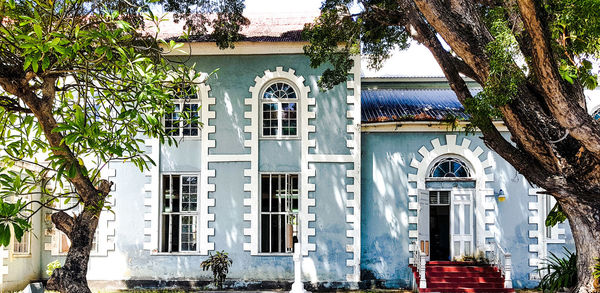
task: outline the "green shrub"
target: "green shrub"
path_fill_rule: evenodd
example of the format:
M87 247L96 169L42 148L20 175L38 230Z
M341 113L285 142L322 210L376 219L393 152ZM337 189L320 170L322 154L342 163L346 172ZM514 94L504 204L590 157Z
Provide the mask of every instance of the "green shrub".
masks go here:
M565 247L563 247L564 251L564 258L557 257L554 253L550 252L551 256L543 262L544 267L536 270L539 274L546 273L541 279L539 286L543 291L556 292L564 288L570 288L576 285L577 279L577 258L575 253L571 252Z
M593 273L593 277L596 279L600 279L600 258L597 258L596 260L597 262L595 266L594 265Z
M46 274L49 276L51 276L54 270L62 267L61 263L57 260L54 261L49 263L48 262L47 267Z
M218 289L222 289L226 276L229 270L229 268L232 264L232 260L229 258L228 254L223 251L217 251L215 255L209 254L208 259L204 260L201 264L203 271L211 269L213 273L213 280Z

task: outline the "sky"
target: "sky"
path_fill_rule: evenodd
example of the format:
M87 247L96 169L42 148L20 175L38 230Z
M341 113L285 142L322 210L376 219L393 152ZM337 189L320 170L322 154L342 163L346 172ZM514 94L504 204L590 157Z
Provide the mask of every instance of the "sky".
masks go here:
M318 10L320 7L322 0L245 0L246 7L245 11L248 13L254 13L261 14L259 13L271 14L271 13L275 14L279 12L296 12L300 13L302 12Z
M413 43L407 51L397 52L386 63L379 71L369 69L366 62L362 62L363 75L367 76L443 76L441 70L427 49L420 45ZM246 7L245 12L251 14L259 14L296 13L300 14L307 12L318 10L320 8L322 0L246 0Z

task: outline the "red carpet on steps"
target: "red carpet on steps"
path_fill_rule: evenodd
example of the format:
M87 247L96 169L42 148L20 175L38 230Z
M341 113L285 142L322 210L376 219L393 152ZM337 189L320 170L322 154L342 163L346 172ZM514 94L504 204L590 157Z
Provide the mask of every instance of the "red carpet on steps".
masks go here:
M427 288L421 288L418 292L446 292L450 293L469 292L477 293L492 292L502 292L513 293L515 289L504 288L504 279L499 271L494 267L490 265L480 265L468 262L431 261L426 264L426 274ZM412 267L418 285L420 278L415 267Z

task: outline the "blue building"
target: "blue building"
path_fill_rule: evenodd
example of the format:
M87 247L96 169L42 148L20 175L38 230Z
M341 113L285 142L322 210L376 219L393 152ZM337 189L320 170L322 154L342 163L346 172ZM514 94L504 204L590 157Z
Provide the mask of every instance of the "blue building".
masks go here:
M244 40L236 44L235 49L220 50L212 43L194 40L184 46L185 52L173 54L172 58L184 58L200 72L220 70L192 94L175 101L180 111L200 116L201 125L172 123L176 117L165 117L165 124L180 141L179 148L162 145L156 140L146 140L147 152L157 164L143 174L128 162L111 162L103 175L114 183L111 201L114 213L102 213L87 274L91 286L104 288L201 287L208 285L213 275L200 269L200 262L213 252L225 250L234 261L226 285L231 288L287 288L293 279L293 254L297 242L301 247L303 278L313 288L362 288L366 287L407 288L418 286L412 268L419 268L421 259L436 261L459 260L479 253L500 261L497 265L505 273L506 287L536 287L539 276L535 271L551 251L560 252L563 245L575 250L567 223L550 228L544 226L545 215L554 204L553 199L541 193L503 159L485 146L478 133L467 135L464 130L468 116L443 78L408 76L361 76L361 60L357 57L347 82L327 91L320 91L316 84L324 68L310 68L299 33L306 17L256 21ZM31 280L46 279L45 268L48 263L65 258L69 240L51 225L48 210L34 219L34 228L25 241L1 252L3 289L19 289ZM509 134L501 121L495 124L508 138Z

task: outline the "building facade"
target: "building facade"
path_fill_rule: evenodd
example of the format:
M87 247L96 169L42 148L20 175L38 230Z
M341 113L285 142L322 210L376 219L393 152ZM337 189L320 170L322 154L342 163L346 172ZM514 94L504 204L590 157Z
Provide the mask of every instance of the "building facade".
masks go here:
M231 288L288 288L293 278L293 250L300 244L304 280L314 288L356 288L363 287L408 288L416 286L410 264L416 263L415 251L426 249L431 260L451 260L478 253L492 254L497 244L512 256L512 287L535 287L539 276L535 271L549 252L560 252L563 245L575 250L567 223L551 228L544 227L545 216L554 204L551 198L542 194L504 160L485 146L478 134L466 134L461 128L467 115L443 79L406 77L392 78L362 77L359 57L346 82L324 92L316 84L324 68L310 68L308 58L302 54L302 43L297 30L276 36L250 38L223 52L210 43L192 42L187 46L188 62L201 72L220 70L194 92L175 101L180 111L199 116L201 124L178 125L176 116L165 117L165 124L180 141L177 148L159 144L158 140L146 140L146 149L157 164L143 174L128 162L111 162L103 175L114 183L111 201L113 213L102 213L90 261L88 279L92 286L106 288L199 287L208 286L212 273L200 270L200 262L216 251L226 251L233 261L226 285ZM32 280L46 279L46 264L64 260L69 240L51 225L49 210L35 217L27 249L18 245L2 249L0 279L5 290L19 290ZM457 128L449 127L448 117L461 118ZM510 134L497 122L507 138Z

